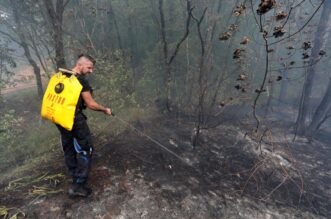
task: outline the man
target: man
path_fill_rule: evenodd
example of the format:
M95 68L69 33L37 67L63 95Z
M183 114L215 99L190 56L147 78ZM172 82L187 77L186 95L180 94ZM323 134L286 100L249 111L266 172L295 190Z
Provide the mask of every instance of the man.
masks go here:
M79 55L76 66L71 70L76 73L76 77L83 87L77 104L72 131L69 131L58 125L57 126L61 134L61 141L65 158L65 162L73 179L72 185L68 191L70 196L77 196L86 197L91 193L91 189L85 186L90 168L93 149L90 130L86 122L86 117L83 113L83 111L86 107L92 110L104 112L107 115L111 115L111 110L97 103L92 96L92 90L85 76L92 73L95 62L93 58L87 55Z

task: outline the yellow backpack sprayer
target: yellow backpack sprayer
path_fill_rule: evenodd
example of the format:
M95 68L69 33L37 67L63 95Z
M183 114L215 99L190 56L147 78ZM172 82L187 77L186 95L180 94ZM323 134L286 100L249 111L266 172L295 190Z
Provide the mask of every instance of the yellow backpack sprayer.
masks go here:
M59 72L52 76L49 82L43 98L41 110L41 114L42 118L49 120L56 124L57 124L70 131L72 130L76 108L77 103L79 99L82 86L76 77L74 72L65 69L59 68Z

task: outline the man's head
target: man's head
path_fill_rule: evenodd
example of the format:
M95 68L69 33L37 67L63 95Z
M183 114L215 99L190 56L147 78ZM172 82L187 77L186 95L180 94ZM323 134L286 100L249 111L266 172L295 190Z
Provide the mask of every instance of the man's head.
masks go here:
M76 72L83 75L89 74L93 72L93 68L96 62L91 56L82 54L80 56L79 54L74 71Z

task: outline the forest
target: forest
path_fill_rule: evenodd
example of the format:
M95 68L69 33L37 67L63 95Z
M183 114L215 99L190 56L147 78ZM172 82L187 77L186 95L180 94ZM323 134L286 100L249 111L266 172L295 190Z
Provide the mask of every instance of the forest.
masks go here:
M331 79L329 71L331 20L331 1L322 0L0 0L0 218L229 218L237 219L294 218L331 218L331 131ZM73 69L79 54L88 54L96 60L93 72L86 77L93 89L93 98L99 103L112 109L114 116L109 116L90 110L84 110L92 133L94 148L89 180L93 193L86 199L69 198L66 192L71 181L64 161L59 132L54 124L41 118L40 112L44 94L50 79L60 68Z

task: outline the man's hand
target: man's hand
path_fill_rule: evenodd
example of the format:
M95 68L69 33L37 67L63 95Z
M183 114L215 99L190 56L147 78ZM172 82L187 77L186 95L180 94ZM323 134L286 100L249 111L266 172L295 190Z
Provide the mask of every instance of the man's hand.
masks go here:
M101 111L105 113L107 115L113 115L110 108L107 108L97 103L93 98L90 92L88 91L86 91L81 93L82 95L82 97L86 105L89 109L97 111Z
M104 114L108 115L112 115L111 109L110 108L106 108L103 110Z

